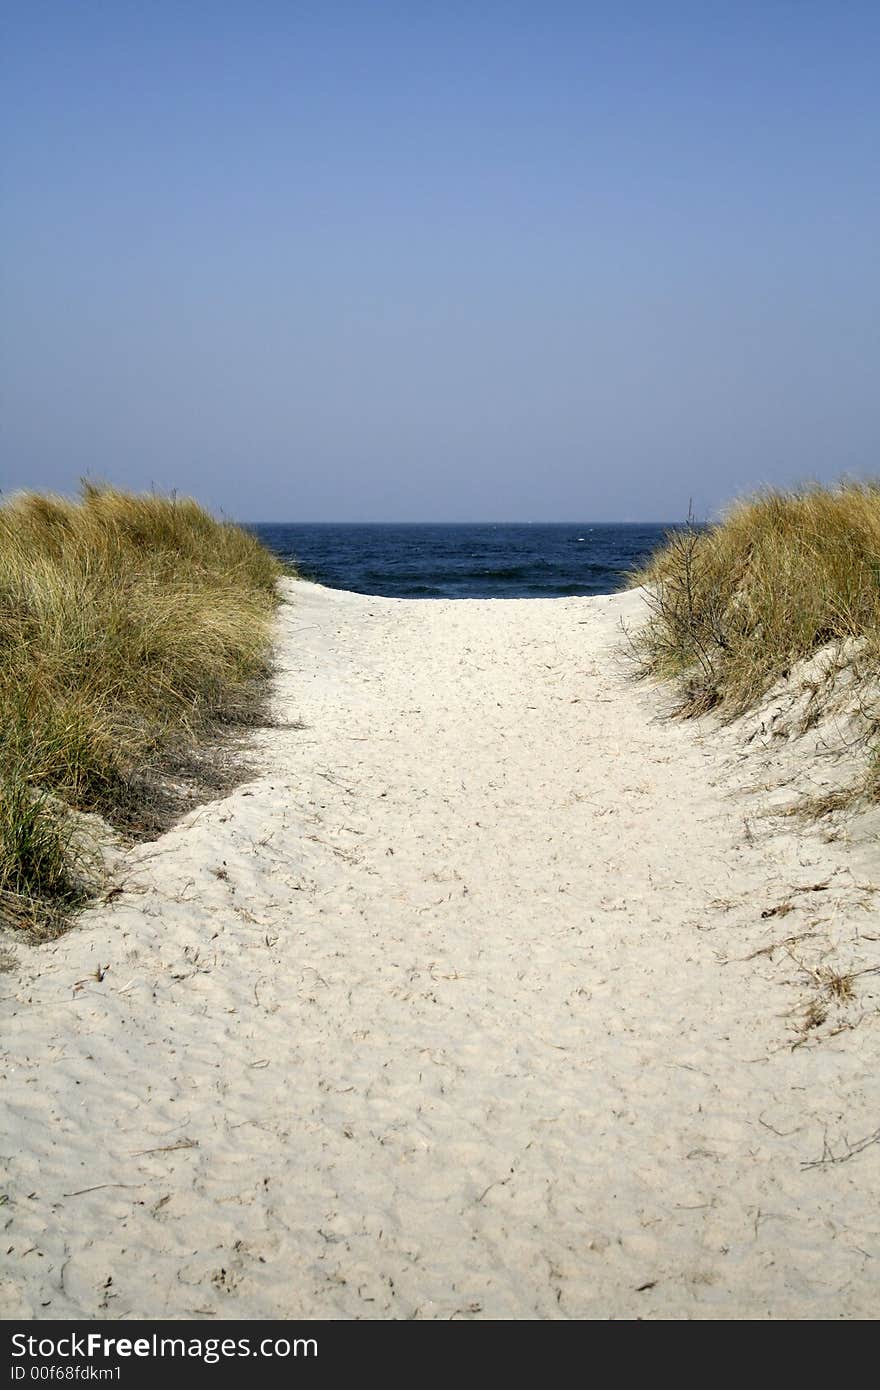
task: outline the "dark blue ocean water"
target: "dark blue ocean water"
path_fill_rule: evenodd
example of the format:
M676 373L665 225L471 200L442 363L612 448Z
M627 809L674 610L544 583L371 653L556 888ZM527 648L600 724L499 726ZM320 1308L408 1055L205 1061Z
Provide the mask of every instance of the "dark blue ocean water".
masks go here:
M369 524L258 524L250 527L281 559L295 563L302 574L330 587L370 594L407 598L546 597L611 593L623 587L627 573L660 545L671 526L655 524Z

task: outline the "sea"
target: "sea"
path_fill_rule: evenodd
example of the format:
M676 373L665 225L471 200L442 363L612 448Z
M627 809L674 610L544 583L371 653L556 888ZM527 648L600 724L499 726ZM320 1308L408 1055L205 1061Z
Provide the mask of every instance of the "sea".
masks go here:
M629 573L643 563L662 543L675 524L603 524L567 523L544 524L469 523L465 524L257 524L249 527L281 560L294 564L302 575L332 588L397 598L517 598L600 595L623 589Z

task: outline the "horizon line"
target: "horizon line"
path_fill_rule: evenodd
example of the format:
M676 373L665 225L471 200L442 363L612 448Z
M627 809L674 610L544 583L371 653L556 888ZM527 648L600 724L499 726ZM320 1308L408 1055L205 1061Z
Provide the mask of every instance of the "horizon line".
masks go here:
M294 521L238 520L236 524L267 526L275 525L330 526L583 526L656 526L683 525L687 523L687 518L677 519L632 521L628 520L601 521L573 520L522 521L497 519L460 521L438 520L381 520L359 521L324 519L304 521L300 520ZM697 521L696 526L710 523Z

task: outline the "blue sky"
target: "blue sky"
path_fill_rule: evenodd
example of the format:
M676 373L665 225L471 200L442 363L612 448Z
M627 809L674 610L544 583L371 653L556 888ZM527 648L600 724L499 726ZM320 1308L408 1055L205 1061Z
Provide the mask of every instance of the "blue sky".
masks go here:
M694 507L703 516L755 485L879 472L880 6L856 0L670 3L276 3L50 3L4 4L2 449L0 486L73 490L82 473L138 488L178 489L243 520L669 520Z

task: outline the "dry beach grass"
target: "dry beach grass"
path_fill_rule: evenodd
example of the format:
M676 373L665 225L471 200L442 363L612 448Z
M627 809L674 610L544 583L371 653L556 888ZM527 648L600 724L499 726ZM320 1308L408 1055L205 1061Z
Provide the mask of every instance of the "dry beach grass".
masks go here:
M259 699L259 681L265 677L279 566L253 538L234 526L219 523L191 500L127 494L86 484L79 501L29 494L15 496L0 508L0 904L5 921L31 927L55 921L87 896L94 869L86 820L70 812L96 813L113 825L140 831L161 827L162 778L191 759L219 723L251 719Z
M831 809L858 798L880 798L880 482L848 483L832 489L812 485L791 493L768 491L736 505L721 523L702 531L691 527L669 537L668 542L632 580L648 589L652 615L636 642L645 672L677 682L680 714L698 715L715 708L728 718L754 708L776 683L805 674L803 664L822 651L825 660L807 674L812 685L800 719L802 731L821 720L844 684L859 707L867 766L851 787L814 809Z

